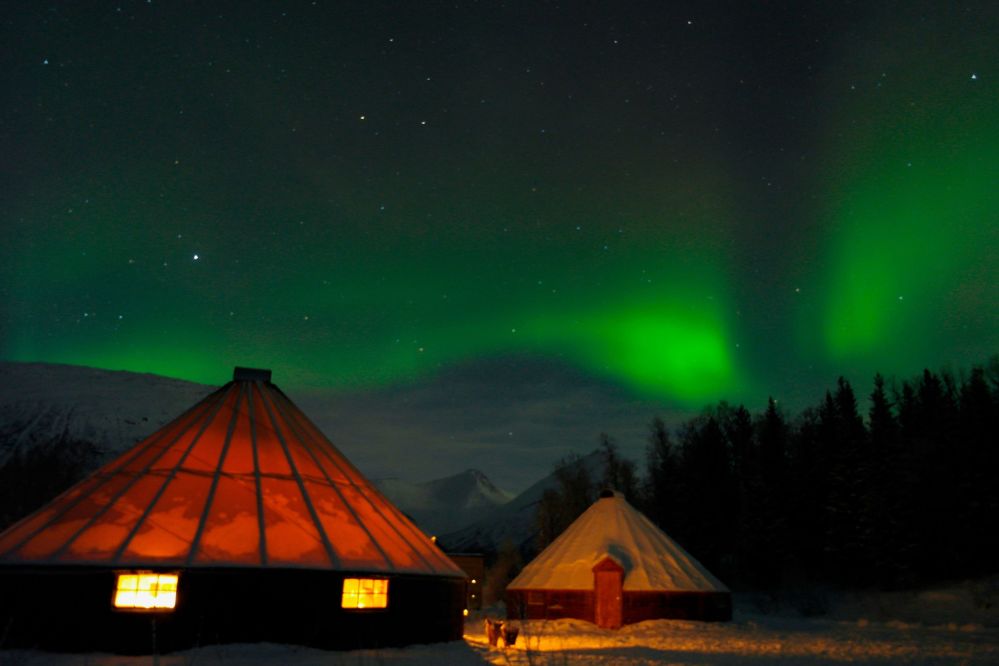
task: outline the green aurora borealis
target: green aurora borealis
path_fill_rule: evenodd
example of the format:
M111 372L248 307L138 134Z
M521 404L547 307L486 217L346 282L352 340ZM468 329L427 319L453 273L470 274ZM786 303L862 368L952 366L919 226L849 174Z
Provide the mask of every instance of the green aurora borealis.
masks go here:
M221 383L235 364L272 366L282 386L355 390L418 380L457 364L505 355L557 359L644 396L693 407L719 399L756 400L768 393L803 400L841 373L866 384L875 371L907 376L923 368L981 362L999 350L999 70L998 9L988 3L958 14L925 2L871 10L662 8L565 12L547 6L528 10L317 9L308 3L186 13L160 4L122 3L123 12L23 6L4 25L4 88L0 358L84 364Z
M995 353L999 232L999 116L995 86L976 87L980 75L973 71L965 81L935 76L938 71L960 66L962 49L953 44L935 51L934 63L919 62L925 69L905 64L910 55L890 45L906 40L941 45L953 26L937 26L938 30L905 26L873 50L881 61L900 80L877 106L848 103L839 106L829 153L827 205L818 214L826 227L819 282L823 293L821 314L802 313L799 336L807 339L819 327L824 350L834 363L857 362L869 368L872 358L890 369L909 367L917 358L934 359L949 353L941 360L971 362L966 353L975 347L973 339L985 342L978 354ZM983 46L971 41L968 50Z

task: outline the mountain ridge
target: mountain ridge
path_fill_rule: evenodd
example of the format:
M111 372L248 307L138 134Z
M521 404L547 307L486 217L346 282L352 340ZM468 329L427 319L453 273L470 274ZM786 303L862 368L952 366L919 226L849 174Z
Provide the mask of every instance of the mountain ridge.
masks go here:
M0 361L0 469L14 455L27 456L35 454L48 458L55 456L71 466L75 474L87 474L169 423L210 393L215 387L150 374L59 364ZM461 473L420 483L412 483L393 478L372 481L383 493L430 534L453 531L479 520L491 511L512 499L512 495L498 488L480 469L468 469Z
M431 534L454 531L479 520L493 510L511 500L513 496L495 486L482 471L474 469L469 469L461 473L420 483L411 483L392 477L380 479L374 482L382 492L415 520L420 526Z
M485 515L479 520L455 531L443 534L437 539L447 552L472 552L495 553L506 544L510 544L522 552L533 552L533 541L537 531L537 507L545 491L559 489L559 482L554 471L536 482L508 502ZM583 465L591 479L600 479L604 475L605 459L603 453L597 450L569 464Z
M38 446L51 447L83 441L93 446L103 461L120 453L168 423L211 392L215 387L150 374L59 364L0 361L0 464L16 452L26 452Z

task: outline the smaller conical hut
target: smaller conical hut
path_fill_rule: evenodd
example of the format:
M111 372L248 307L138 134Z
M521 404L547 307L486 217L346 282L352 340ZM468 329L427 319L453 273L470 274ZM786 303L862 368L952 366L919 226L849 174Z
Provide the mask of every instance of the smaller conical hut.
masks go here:
M695 559L615 491L604 491L599 499L529 564L507 587L507 612L509 618L535 619L579 618L609 629L650 619L666 618L717 621L731 620L731 595L728 588Z

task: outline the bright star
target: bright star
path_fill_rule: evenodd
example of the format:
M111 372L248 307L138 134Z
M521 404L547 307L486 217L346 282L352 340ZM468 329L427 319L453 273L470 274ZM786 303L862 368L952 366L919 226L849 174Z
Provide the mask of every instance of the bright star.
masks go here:
M194 254L193 256L193 260L196 261L200 258L198 254Z

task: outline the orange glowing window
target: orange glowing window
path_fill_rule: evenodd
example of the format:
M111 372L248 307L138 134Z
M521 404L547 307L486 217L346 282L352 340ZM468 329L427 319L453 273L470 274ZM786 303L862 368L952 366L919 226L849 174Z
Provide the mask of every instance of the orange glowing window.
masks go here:
M380 608L386 608L388 599L388 579L346 578L343 583L342 608L357 609Z
M175 607L179 574L137 573L118 573L114 602L114 608L129 610L171 610Z

